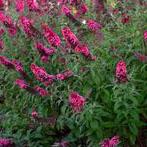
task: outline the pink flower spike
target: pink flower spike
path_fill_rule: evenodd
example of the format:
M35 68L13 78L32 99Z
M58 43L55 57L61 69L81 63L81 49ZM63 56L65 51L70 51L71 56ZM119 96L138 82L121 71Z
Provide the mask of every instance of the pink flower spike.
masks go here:
M78 12L76 12L80 15L83 14L83 15L87 13L88 11L88 7L84 2L79 8Z
M65 78L63 74L61 73L60 73L56 75L57 80L64 80Z
M2 0L0 0L0 7L1 9L4 5L4 1Z
M17 60L12 60L13 65L14 64L16 71L21 72L23 72L24 71L23 66L21 62Z
M45 63L49 62L48 61L48 56L41 56L41 61Z
M78 44L75 49L75 52L83 54L86 58L87 57L90 55L90 52L87 46L87 45L82 44L84 45Z
M24 11L25 3L25 1L23 0L15 0L15 4L16 10L17 11L21 13Z
M79 4L78 0L70 0L70 4L73 5L78 5Z
M16 86L17 85L22 89L27 89L29 87L27 83L23 80L21 79L17 79L15 82Z
M69 27L65 27L61 30L62 32L62 34L67 43L71 46L72 50L73 49L79 44L79 41L75 34L71 31Z
M16 34L17 30L17 28L13 22L11 17L6 15L1 11L0 12L0 22L2 22L5 27L8 28L8 31L11 36L14 36Z
M101 143L100 141L100 146L103 147L115 147L119 144L120 140L119 142L119 136L115 136L110 139L108 138L104 139Z
M24 32L30 37L36 36L35 35L32 29L33 27L32 22L33 21L24 16L23 16L21 17L20 18L20 22Z
M38 112L34 111L31 113L31 115L34 119L38 118L39 114L38 116Z
M47 40L50 45L56 47L60 46L61 42L61 41L58 35L54 32L52 32L54 31L45 24L43 24L42 27L44 36Z
M53 55L56 51L55 48L51 47L53 48L46 48L41 42L37 42L35 46L36 46L37 50L39 51L41 55L45 56L49 56Z
M116 78L118 81L119 82L127 82L128 81L127 77L127 73L126 64L124 61L119 61L116 66Z
M71 11L67 6L63 5L61 9L62 13L63 13L67 16L72 13L71 12Z
M130 16L124 13L125 14L122 14L121 22L124 24L128 24L130 21Z
M0 138L0 147L11 147L15 144L12 142L13 141L7 138Z
M144 40L146 40L147 42L147 30L145 30L144 33Z
M90 20L87 21L87 27L92 31L96 32L96 31L101 29L102 27L100 23L95 22L95 21L90 19Z
M11 37L15 36L17 32L17 28L15 27L10 27L12 28L8 28L8 32L10 36Z
M62 5L68 3L68 0L57 0L57 4L60 5Z
M3 24L6 20L6 17L2 11L0 11L0 20Z
M9 59L4 56L0 56L0 64L4 65L5 66L9 69L14 69L15 68L13 64Z
M48 91L38 86L36 86L35 89L39 94L39 95L43 97L48 95Z
M38 65L33 64L32 63L30 67L31 69L31 70L35 76L37 80L38 80L44 84L46 86L51 85L55 79L55 76L54 75L50 75L46 72L44 68L40 67L36 66Z
M99 143L101 147L111 147L109 141L109 139L104 139L103 141Z
M56 76L57 80L65 80L71 77L72 75L73 77L73 72L70 70L68 70L62 73L57 74Z
M26 0L27 5L30 11L38 11L39 9L39 5L37 1L38 0Z
M120 142L119 136L115 136L113 137L109 140L109 144L113 147L116 147Z
M83 108L85 104L86 101L84 97L79 95L77 92L71 92L69 96L69 103L71 106L74 112L80 112Z

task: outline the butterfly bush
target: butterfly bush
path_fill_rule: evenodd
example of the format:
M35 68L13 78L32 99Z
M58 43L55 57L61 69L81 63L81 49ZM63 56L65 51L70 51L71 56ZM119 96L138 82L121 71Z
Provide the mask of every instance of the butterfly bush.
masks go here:
M19 143L15 146L39 146L66 147L71 146L92 147L96 146L105 147L130 146L142 146L146 142L141 138L145 136L144 131L144 123L146 119L146 109L145 94L147 53L146 52L147 28L144 24L146 19L145 12L146 3L143 1L125 1L119 0L115 1L93 0L89 1L75 0L0 0L0 109L2 109L0 116L0 132L1 136L11 137L13 139L4 138L0 138L0 147L10 147L14 146L14 142ZM140 101L137 96L140 96Z

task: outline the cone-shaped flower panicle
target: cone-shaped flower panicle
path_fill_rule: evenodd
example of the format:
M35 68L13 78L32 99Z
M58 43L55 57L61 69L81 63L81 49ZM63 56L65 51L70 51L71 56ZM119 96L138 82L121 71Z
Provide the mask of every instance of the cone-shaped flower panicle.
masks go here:
M80 14L86 14L88 11L88 6L84 3L81 5L80 6L78 12Z
M15 84L17 85L22 89L27 89L29 87L27 83L25 83L27 82L21 79L16 79Z
M55 78L55 76L54 75L50 75L46 72L44 68L40 67L36 66L38 65L32 64L31 63L31 68L30 66L31 70L35 76L37 80L38 80L44 84L46 86L51 85L53 82Z
M52 32L54 31L45 24L42 25L43 33L44 37L45 37L50 45L55 47L60 46L61 42L61 41L58 35L54 32Z
M126 82L128 80L127 77L127 72L126 63L123 61L119 61L116 66L116 78L118 82Z
M20 22L24 32L29 36L27 37L31 37L35 36L34 32L33 31L33 25L31 20L25 16L21 16L23 17L20 17Z
M48 95L48 91L38 86L35 86L35 90L37 91L39 95L43 97Z
M16 26L13 22L11 17L7 15L4 14L4 12L0 11L0 22L4 23L3 24L8 30L9 35L12 36L16 35L17 31L17 27Z
M21 62L17 60L12 60L13 65L15 66L15 70L21 73L22 72L24 72L23 66Z
M38 11L39 9L39 5L37 1L38 0L26 0L27 5L29 10L32 11Z
M63 5L61 9L63 14L66 14L64 15L69 16L71 14L71 10L65 5Z
M74 112L80 112L83 108L85 104L86 101L84 97L79 95L77 92L71 92L69 96L69 103L71 106Z
M6 138L0 138L0 147L13 147L14 146L14 142L10 139Z
M15 68L11 60L10 61L7 57L3 56L0 56L0 64L4 65L5 66L10 69L14 69Z
M98 23L95 21L91 19L89 20L87 20L87 26L91 31L96 32L96 31L101 29L102 27L100 23Z
M34 119L38 118L39 115L37 111L32 111L31 115Z
M68 71L65 71L62 73L57 74L56 76L57 80L65 80L71 77L72 75L73 77L73 72L70 70L66 70Z
M75 49L75 52L83 54L86 58L87 57L90 55L90 52L87 46L88 45L82 44L78 44Z
M55 53L55 51L56 53L55 48L51 47L53 48L48 48L44 46L41 42L37 42L36 45L36 47L41 54L44 55L49 56Z
M64 27L62 30L62 34L67 43L71 46L71 48L75 49L74 48L79 44L79 41L75 34L73 33L69 27Z
M23 12L25 7L25 1L23 0L15 0L15 3L16 11L21 12Z
M100 146L103 147L116 147L118 145L120 141L119 136L115 136L110 139L109 138L105 139L101 142L100 141Z
M147 42L147 30L145 30L144 33L144 40L146 40Z

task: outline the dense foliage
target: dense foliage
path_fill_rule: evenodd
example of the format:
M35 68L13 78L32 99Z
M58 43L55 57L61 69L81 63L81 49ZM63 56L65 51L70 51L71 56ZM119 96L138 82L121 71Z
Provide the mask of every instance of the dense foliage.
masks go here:
M144 0L140 1L126 0L88 0L84 1L78 0L37 0L0 0L0 146L8 147L14 146L23 147L27 146L44 147L55 146L68 147L109 147L122 146L127 147L138 146L143 147L147 146L146 138L147 134L146 121L147 123L147 23L147 12L146 8L147 4Z

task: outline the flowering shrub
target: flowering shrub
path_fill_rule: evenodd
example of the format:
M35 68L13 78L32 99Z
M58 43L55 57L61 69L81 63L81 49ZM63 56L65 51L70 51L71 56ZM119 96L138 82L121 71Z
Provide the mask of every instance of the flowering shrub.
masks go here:
M146 9L147 3L143 0L131 1L111 0L106 1L100 0L83 1L79 0L0 0L0 111L0 146L5 147L22 146L31 146L73 147L116 147L147 146L146 138L147 106L146 94L147 76L147 32L146 19L147 21Z

